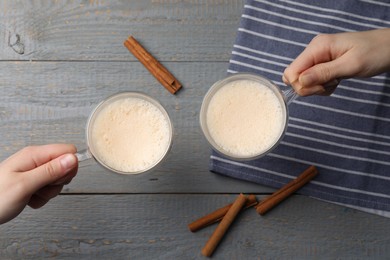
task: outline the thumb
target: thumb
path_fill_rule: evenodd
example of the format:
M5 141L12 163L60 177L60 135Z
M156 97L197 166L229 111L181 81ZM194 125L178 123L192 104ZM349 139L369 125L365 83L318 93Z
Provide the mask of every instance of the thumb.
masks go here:
M317 64L306 70L301 73L298 80L302 87L308 87L316 85L321 85L323 86L328 83L337 80L341 78L346 78L350 77L354 75L358 69L358 65L356 65L356 62L351 62L351 54L347 53L340 57L331 61Z
M25 173L29 176L31 192L38 190L47 185L52 184L64 177L73 169L77 167L77 159L74 154L65 154L46 163L34 169Z
M336 74L337 74L332 62L326 62L328 63L324 63L318 64L305 71L301 73L298 80L300 84L303 88L309 87L317 85L325 85L326 83L331 81L337 78Z

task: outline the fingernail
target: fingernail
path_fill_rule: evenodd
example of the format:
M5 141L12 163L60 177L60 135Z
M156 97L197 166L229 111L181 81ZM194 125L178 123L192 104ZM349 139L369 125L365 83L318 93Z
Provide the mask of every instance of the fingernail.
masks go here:
M66 154L68 155L64 155L60 160L60 163L63 168L65 169L69 169L73 168L74 164L75 166L76 160L75 156L71 154Z
M282 78L283 82L288 85L289 83L286 77L283 75Z
M305 74L304 74L299 77L299 81L302 86L304 87L308 87L312 85L315 81L314 75L311 73L307 73Z

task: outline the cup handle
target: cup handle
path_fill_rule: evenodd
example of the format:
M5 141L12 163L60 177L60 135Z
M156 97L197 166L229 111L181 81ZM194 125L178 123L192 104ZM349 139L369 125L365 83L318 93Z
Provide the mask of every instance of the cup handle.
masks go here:
M86 163L92 159L93 157L91 153L90 153L89 149L85 149L75 153L76 158L77 157L79 164L79 168L82 167L84 167L90 165L90 163Z
M283 93L285 97L286 104L289 105L298 97L298 95L293 88L291 88L287 90L283 92Z

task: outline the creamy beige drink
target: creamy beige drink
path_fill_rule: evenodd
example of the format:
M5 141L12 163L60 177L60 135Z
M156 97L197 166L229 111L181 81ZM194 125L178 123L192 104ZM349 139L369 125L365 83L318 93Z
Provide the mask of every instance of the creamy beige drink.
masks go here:
M202 106L204 117L202 126L206 136L214 147L221 152L229 156L237 158L251 158L265 153L277 144L284 132L286 124L286 107L281 94L262 82L244 77L227 81L221 85L217 83L217 89L213 89Z
M170 146L172 131L168 116L155 104L143 98L125 95L124 97L111 101L99 108L89 125L90 133L89 140L92 152L95 158L104 165L110 168L123 173L137 173L149 169L155 165L163 158Z

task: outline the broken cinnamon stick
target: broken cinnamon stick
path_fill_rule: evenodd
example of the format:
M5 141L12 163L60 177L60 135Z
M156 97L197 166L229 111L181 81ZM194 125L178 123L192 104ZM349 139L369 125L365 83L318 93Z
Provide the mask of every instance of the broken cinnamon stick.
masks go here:
M225 206L214 211L207 215L200 218L189 224L188 225L189 228L191 232L195 232L201 229L219 221L223 218L226 214L233 204L234 203L232 203ZM256 205L257 204L257 200L255 196L256 195L249 195L247 198L244 208L248 208Z
M234 220L237 215L245 204L247 199L245 195L241 194L240 194L222 219L221 221L211 236L202 250L202 255L207 256L207 257L211 256L221 240L228 229Z
M124 43L124 45L149 71L170 93L175 94L182 86L180 82L158 61L132 36L129 36L127 40Z
M296 191L302 187L317 175L318 171L315 166L311 166L307 169L296 178L268 197L263 200L256 206L256 210L260 215L264 215L266 213Z

